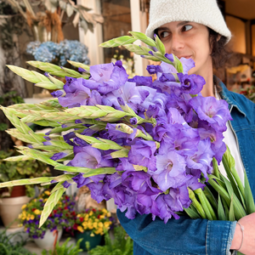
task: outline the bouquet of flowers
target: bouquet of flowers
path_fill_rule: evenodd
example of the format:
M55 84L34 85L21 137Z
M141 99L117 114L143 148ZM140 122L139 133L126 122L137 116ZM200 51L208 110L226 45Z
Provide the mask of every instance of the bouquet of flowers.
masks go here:
M1 108L16 128L7 132L30 144L28 147L19 147L19 151L24 155L9 160L24 160L35 158L53 166L58 170L62 170L66 173L57 177L47 177L1 183L0 187L37 183L57 183L45 205L40 221L40 226L44 223L60 197L72 182L76 182L78 187L87 185L91 191L92 198L99 202L113 198L119 209L126 212L126 216L132 219L137 214L151 214L153 219L158 217L166 222L173 217L177 219L183 210L192 218L202 217L212 220L222 219L235 220L255 211L254 202L246 174L244 187L238 176L233 158L223 141L223 133L226 129L226 122L231 119L227 102L210 97L203 97L200 92L205 82L204 78L194 74L188 76L188 72L194 65L193 59L180 58L166 53L164 46L156 35L154 40L139 32L130 32L132 36L123 36L102 44L103 47L123 46L127 49L150 60L163 62L158 66L151 65L146 68L150 74L157 74L157 79L153 82L151 77L136 76L129 80L121 61L89 67L81 63L69 62L79 68L79 72L47 63L29 61L30 64L46 72L46 76L14 66L9 66L14 72L37 85L57 90L52 93L55 98L39 104L19 104ZM27 123L34 123L44 126L52 126L51 130L44 134L37 134L30 129ZM218 165L222 159L225 166L228 179L219 173ZM66 76L66 85L50 75ZM134 45L135 40L140 40L150 47Z
M111 213L105 209L98 209L90 208L92 209L88 209L84 212L82 212L76 215L75 221L73 226L73 230L76 230L82 233L87 230L91 231L91 236L98 235L102 235L110 229L110 227L113 223L113 218L111 217Z
M50 41L44 42L42 43L38 41L30 42L27 46L27 53L32 54L36 60L44 62L52 62L57 64L63 66L67 64L67 60L75 61L83 63L87 65L91 62L90 61L87 55L88 53L88 48L83 44L78 41L74 40L64 40L59 43L57 43Z
M22 212L19 216L20 221L24 227L26 232L28 233L30 237L35 238L43 238L47 229L54 231L57 227L61 227L68 230L73 226L75 214L74 209L75 202L71 200L69 196L65 195L59 200L43 226L39 227L39 224L44 205L47 201L50 195L50 191L46 190L48 191L43 192L39 197L32 200L26 205L23 205Z

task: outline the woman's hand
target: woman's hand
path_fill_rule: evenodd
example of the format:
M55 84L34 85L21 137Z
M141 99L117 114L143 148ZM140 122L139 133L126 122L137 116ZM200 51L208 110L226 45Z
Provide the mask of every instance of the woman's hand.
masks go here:
M249 215L244 217L238 221L244 228L244 232L242 235L242 231L241 228L239 224L236 225L236 227L233 240L232 239L231 249L236 250L240 248L242 242L242 246L239 251L244 254L247 255L254 255L255 253L255 213ZM242 241L242 237L243 239L243 244Z

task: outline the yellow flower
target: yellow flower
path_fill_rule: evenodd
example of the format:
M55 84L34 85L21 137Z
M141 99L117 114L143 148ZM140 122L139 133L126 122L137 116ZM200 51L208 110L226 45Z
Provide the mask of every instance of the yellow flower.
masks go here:
M107 217L111 217L111 213L109 211L107 214Z
M84 229L80 226L78 226L77 229L78 231L83 233L84 231Z
M34 215L30 215L30 220L34 220L35 216Z
M46 203L48 199L46 198L42 201L45 203Z
M104 215L100 215L99 217L100 219L104 219Z
M22 207L22 210L26 208L27 206L25 203Z
M44 193L49 196L51 193L49 191L45 191Z
M93 225L91 221L89 222L88 223L88 227L89 229L93 229Z
M104 222L104 227L108 229L109 227L112 223L113 222L107 221L109 222Z
M37 209L33 212L37 215L40 215L41 213L41 211Z
M100 222L98 223L98 227L103 228L103 224L104 223Z
M91 212L90 210L89 216L92 216L93 214L92 210Z
M88 229L88 223L87 222L83 222L82 225L86 231L87 227Z
M95 228L97 228L97 223L95 221L93 224L94 229Z
M94 233L91 233L90 236L93 237L95 236Z

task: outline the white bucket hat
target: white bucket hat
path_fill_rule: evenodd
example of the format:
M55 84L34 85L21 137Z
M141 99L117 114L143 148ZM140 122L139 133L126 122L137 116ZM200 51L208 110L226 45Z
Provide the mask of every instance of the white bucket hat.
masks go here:
M150 0L150 16L149 25L146 31L146 35L153 38L154 30L167 23L175 21L189 21L199 23L204 25L210 28L216 32L226 37L228 42L231 38L231 33L226 24L226 23L218 6L216 0Z

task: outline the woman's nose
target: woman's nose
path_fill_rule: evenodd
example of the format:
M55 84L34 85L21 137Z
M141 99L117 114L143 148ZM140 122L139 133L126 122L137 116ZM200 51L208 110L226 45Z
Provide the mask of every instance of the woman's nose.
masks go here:
M180 49L181 51L184 47L184 42L180 35L176 33L173 33L171 39L170 48L171 46L171 52L174 53L180 52Z

